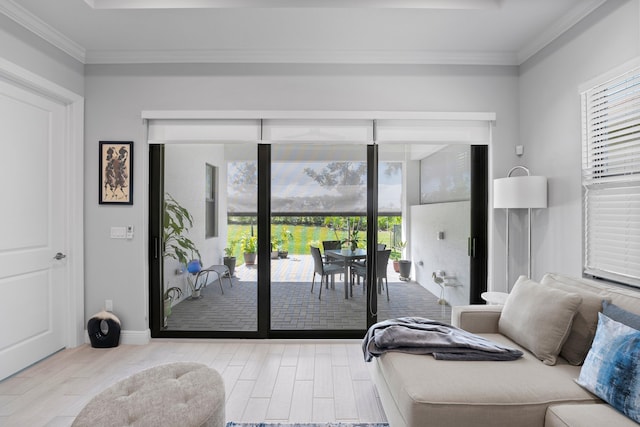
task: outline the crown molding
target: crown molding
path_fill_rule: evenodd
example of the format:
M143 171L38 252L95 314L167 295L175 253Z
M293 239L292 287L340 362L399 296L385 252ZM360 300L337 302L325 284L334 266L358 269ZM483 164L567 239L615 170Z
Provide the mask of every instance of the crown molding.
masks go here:
M517 52L517 60L519 66L540 51L564 33L607 1L605 0L592 0L587 2L582 2L571 10L529 43Z
M11 0L0 0L0 12L25 28L66 53L82 63L85 63L86 55L86 50L81 46L40 19L22 7Z
M453 9L476 10L496 9L500 7L500 0L84 0L89 6L95 9L173 9L178 8L182 9L193 8L199 9L218 8L371 8L394 9Z
M164 50L160 51L134 50L87 50L86 64L117 64L128 63L132 64L153 63L262 63L283 64L287 63L308 64L363 64L416 65L504 65L509 66L518 65L516 54L497 52L447 52L419 50L344 50L273 49L213 49L209 50Z

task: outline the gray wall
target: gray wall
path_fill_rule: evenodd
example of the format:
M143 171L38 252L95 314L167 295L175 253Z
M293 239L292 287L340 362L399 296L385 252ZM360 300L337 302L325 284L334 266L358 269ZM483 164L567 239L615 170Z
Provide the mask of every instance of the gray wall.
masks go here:
M86 232L86 315L91 315L102 307L106 298L114 301L114 311L122 320L124 329L139 331L148 329L147 308L147 171L148 163L144 125L140 119L141 110L232 110L236 109L263 110L347 110L471 111L496 112L498 117L492 152L493 168L500 173L514 162L513 147L518 131L517 75L514 67L409 66L175 65L161 65L86 66L86 190L85 194ZM97 148L98 140L135 140L135 204L130 207L98 206L97 201ZM133 224L138 232L132 241L110 240L108 232L110 226ZM105 267L117 265L117 269Z
M533 278L538 279L547 271L557 272L580 276L582 271L581 148L580 98L578 86L640 55L640 0L621 1L609 0L599 9L521 67L519 83L520 105L520 143L525 146L524 162L531 168L533 174L548 176L549 209L535 211L533 218ZM496 216L504 214L496 212Z
M25 29L3 14L0 14L0 57L43 77L79 95L84 95L84 65L29 31Z

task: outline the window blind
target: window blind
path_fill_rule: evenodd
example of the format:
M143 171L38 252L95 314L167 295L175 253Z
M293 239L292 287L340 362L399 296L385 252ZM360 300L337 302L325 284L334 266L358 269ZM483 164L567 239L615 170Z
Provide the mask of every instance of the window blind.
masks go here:
M584 191L584 270L586 274L640 287L640 67L582 93L583 139L583 172L582 179Z

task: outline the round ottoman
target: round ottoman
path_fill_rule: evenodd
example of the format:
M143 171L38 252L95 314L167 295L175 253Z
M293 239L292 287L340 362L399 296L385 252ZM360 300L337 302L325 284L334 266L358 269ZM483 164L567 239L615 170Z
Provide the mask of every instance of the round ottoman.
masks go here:
M168 426L206 426L225 427L225 394L223 380L218 372L202 364L197 363L179 362L154 367L140 372L118 382L95 396L79 413L72 426L151 426L155 427Z

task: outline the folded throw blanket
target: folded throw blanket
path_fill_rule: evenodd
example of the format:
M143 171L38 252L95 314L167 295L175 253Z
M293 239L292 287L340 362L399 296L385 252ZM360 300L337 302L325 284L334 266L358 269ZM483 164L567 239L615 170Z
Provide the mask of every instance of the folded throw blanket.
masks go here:
M505 361L519 359L524 354L519 350L504 346L450 325L433 320L417 317L404 317L378 322L369 328L362 344L365 361L369 361L387 351L393 351L417 354L432 354L435 359L441 360Z

